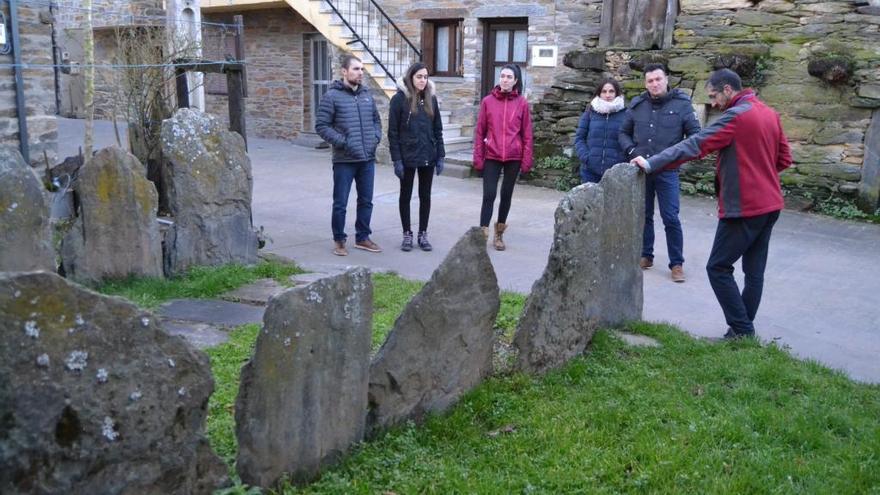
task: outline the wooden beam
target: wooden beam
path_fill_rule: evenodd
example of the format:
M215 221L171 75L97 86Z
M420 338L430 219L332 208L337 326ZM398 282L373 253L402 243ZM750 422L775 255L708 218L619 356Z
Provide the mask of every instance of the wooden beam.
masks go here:
M230 130L237 132L241 135L245 143L245 148L247 151L246 121L245 116L245 104L243 90L243 75L241 71L227 71L227 83L229 114Z

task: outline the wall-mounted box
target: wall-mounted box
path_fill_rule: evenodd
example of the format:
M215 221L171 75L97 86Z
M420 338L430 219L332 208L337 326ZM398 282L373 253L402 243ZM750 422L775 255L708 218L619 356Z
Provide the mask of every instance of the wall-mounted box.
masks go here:
M538 45L540 46L532 46L531 55L531 61L530 65L534 67L555 67L557 64L557 59L558 47L556 46Z

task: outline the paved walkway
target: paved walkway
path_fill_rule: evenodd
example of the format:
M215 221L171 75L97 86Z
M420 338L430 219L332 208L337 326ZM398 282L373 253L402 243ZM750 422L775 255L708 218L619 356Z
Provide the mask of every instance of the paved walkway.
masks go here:
M880 384L880 226L835 220L786 210L774 230L762 304L755 326L761 339L789 346L794 354L843 370L857 380ZM378 255L354 249L346 259L331 255L330 214L332 181L329 152L295 146L285 142L251 138L249 151L254 173L254 224L264 226L272 241L265 249L293 259L309 270L328 271L347 265L364 265L379 270L392 270L408 278L427 280L440 261L468 227L478 222L481 193L481 181L435 177L430 232L434 252L399 251L398 183L390 167L377 167L372 238L386 250ZM719 336L727 329L704 270L716 223L714 200L683 197L682 206L687 283L674 285L669 279L662 227L657 233L655 268L645 272L644 320L670 322L697 336ZM519 185L515 191L505 252L489 251L502 289L527 293L544 268L552 239L553 213L562 193L545 189ZM63 120L60 130L62 149L73 149L75 125ZM347 225L352 241L355 193L351 195ZM412 203L413 219L417 219L418 201Z

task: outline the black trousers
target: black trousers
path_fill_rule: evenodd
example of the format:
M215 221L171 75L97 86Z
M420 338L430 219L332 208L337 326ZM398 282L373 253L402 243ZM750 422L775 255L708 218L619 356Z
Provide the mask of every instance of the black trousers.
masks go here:
M721 219L718 224L712 249L706 268L710 283L724 314L727 324L738 334L754 334L753 322L761 300L769 243L773 227L779 216L779 210L755 217L727 219ZM744 287L741 294L733 274L734 270L733 264L742 257L742 269L744 273Z
M427 231L431 205L431 194L433 175L436 167L404 167L404 176L401 180L401 184L399 202L399 210L403 232L411 232L410 205L415 177L417 173L419 186L418 192L419 196L419 231L423 233Z
M498 188L497 184L502 171L504 175L501 187L501 196L497 220L498 223L505 223L510 209L513 191L520 168L520 161L509 161L503 162L492 160L486 160L483 169L483 195L479 226L486 227L490 224Z

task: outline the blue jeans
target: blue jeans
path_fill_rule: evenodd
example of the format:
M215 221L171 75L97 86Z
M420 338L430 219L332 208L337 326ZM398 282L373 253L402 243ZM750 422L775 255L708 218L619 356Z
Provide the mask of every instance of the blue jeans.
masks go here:
M375 168L375 160L347 163L333 163L333 200L331 224L334 241L344 241L348 238L345 232L346 209L353 180L355 182L357 194L357 205L355 229L357 242L367 240L371 234L370 223L373 206L372 199L373 195Z
M679 216L679 175L678 170L671 170L649 175L646 178L645 209L645 224L644 228L642 256L653 259L654 230L653 216L654 212L654 199L656 194L660 213L665 229L669 263L669 267L683 264L683 234Z
M721 219L718 224L712 249L706 268L710 283L723 312L727 323L738 335L750 335L754 333L753 321L761 301L765 269L768 255L768 247L773 227L779 216L779 210L754 217L744 218ZM734 277L734 263L741 258L744 277L744 287L741 294Z

